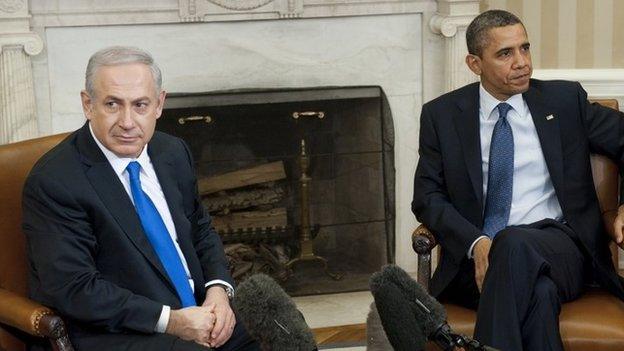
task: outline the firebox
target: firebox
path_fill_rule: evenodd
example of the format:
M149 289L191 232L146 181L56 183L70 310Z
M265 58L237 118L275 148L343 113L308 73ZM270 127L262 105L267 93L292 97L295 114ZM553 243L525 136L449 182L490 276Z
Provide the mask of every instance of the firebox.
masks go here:
M369 275L394 259L394 221L395 215L394 142L391 112L381 88L374 86L358 87L333 87L298 89L225 91L201 93L169 94L162 117L158 120L157 129L182 138L187 142L194 158L201 201L213 220L213 225L222 237L232 273L236 281L260 272L272 275L292 296L367 290Z

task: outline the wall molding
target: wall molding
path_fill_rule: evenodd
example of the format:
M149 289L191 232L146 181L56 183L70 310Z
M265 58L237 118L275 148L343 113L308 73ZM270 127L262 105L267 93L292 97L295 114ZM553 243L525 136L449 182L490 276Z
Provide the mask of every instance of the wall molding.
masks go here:
M624 102L624 69L543 69L541 70L534 70L533 78L545 80L553 80L560 79L580 82L587 92L590 97L597 98L615 98L619 100L622 110Z
M30 14L32 17L30 23L33 28L81 26L128 25L197 22L211 22L284 19L381 15L392 14L427 13L436 12L438 0L238 0L234 1L214 0L177 0L163 1L156 7L149 0L137 0L128 5L109 6L104 2L92 5L89 9L64 7L59 8L48 8L42 0L33 2Z

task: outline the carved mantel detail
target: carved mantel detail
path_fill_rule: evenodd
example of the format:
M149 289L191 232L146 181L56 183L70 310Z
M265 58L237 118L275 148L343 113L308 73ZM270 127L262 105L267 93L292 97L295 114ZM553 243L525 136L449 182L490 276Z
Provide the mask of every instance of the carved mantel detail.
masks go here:
M16 12L24 7L24 4L25 0L0 0L0 12L11 13L12 13Z
M39 35L31 32L31 33L4 34L0 34L0 55L4 47L13 46L23 46L24 52L30 56L37 55L42 52L43 48L43 42Z
M27 0L0 0L0 143L7 143L32 138L38 136L38 126L31 56L38 55L43 51L44 45L42 38L36 33L30 31L30 17Z
M300 17L303 11L303 0L180 0L179 14L182 21L187 22L199 22L207 20L210 16L220 14L232 15L257 16L260 18L293 18Z
M479 1L465 0L438 0L439 9L437 13L430 19L429 26L432 32L444 36L445 42L445 90L450 91L472 82L478 78L466 66L464 62L467 52L465 35L467 27L479 12Z
M473 15L467 16L446 16L435 14L431 19L429 24L430 28L434 33L438 34L442 34L445 38L450 38L454 37L457 33L459 28L465 30L474 17Z
M221 7L227 9L237 11L241 11L257 9L274 1L275 0L206 0Z

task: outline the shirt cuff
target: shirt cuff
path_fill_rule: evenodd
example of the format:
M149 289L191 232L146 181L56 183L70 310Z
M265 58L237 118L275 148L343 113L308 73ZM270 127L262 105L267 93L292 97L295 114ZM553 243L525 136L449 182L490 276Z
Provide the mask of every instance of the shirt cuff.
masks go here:
M164 304L159 318L155 328L155 332L160 333L165 333L167 328L170 316L170 312L171 310L170 306L165 305Z
M474 254L473 251L474 247L478 241L484 238L488 238L488 236L487 235L483 235L479 237L471 244L467 253L467 257L470 259L472 259Z
M233 290L234 290L233 286L229 283L223 280L217 279L209 281L205 284L205 288L207 288L212 285L221 284L226 286Z

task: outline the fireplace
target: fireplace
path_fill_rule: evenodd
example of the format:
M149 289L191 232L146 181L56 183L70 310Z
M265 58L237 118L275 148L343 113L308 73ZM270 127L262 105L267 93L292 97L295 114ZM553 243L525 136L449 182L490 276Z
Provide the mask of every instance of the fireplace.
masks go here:
M274 276L291 295L302 295L367 290L369 275L394 259L395 206L394 143L391 113L382 88L374 86L297 89L222 91L205 93L177 94L168 97L162 117L158 120L157 129L183 138L188 144L194 157L202 201L224 242L235 280L240 280L253 273L263 272Z

